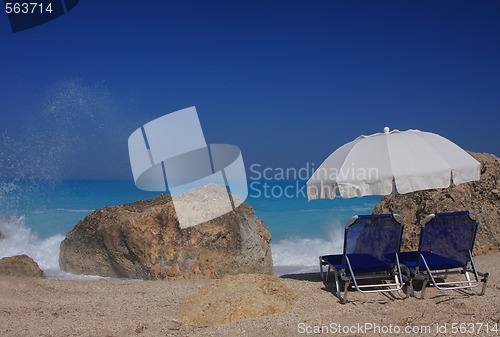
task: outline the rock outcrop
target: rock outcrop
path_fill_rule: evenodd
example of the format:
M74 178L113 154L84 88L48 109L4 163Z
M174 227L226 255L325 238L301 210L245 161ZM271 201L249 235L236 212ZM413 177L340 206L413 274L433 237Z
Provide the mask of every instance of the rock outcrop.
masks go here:
M293 301L297 298L297 294L276 277L267 275L257 275L229 275L222 278L200 288L199 293L188 299L179 306L178 315L184 322L195 325L218 325L283 312L290 308Z
M20 277L28 277L43 278L47 278L46 274L40 269L38 265L33 259L26 255L18 255L11 257L7 257L0 259L0 275Z
M60 257L60 265L62 270L78 274L88 274L122 278L134 278L151 280L164 279L220 278L228 274L249 273L273 274L273 268L270 244L271 237L268 229L260 219L255 215L252 207L244 203L232 211L210 221L187 228L180 228L172 200L170 195L161 195L155 198L118 206L105 207L93 212L71 229L61 244ZM228 193L223 186L217 193ZM212 186L208 194L215 193Z
M473 211L478 215L479 226L474 249L474 255L481 255L500 251L500 159L494 155L468 152L481 163L481 177L479 181L466 183L444 189L420 191L406 194L396 194L382 197L381 203L376 204L373 214L394 213L400 214L404 219L405 228L402 245L402 251L417 249L421 222L426 216L433 213L462 211L466 210Z

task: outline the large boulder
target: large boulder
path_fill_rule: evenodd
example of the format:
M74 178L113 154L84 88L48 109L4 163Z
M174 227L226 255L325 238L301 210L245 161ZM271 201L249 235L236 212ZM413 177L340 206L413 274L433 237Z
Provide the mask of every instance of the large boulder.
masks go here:
M117 206L105 207L89 214L85 219L80 221L68 233L61 245L59 262L62 270L78 274L88 274L122 278L132 278L152 280L165 279L220 278L228 274L249 273L273 274L273 268L270 244L271 236L268 229L260 219L255 215L252 207L244 203L232 211L212 220L192 227L180 228L172 200L171 195L161 195L155 198ZM207 184L206 199L213 203L219 193L228 193L224 187L218 190Z
M18 255L11 257L5 257L0 260L0 275L20 277L28 277L43 278L47 278L46 274L40 269L38 265L33 259L26 255Z
M479 181L466 183L443 189L437 189L414 192L406 194L396 194L382 197L381 203L376 204L373 214L394 213L400 214L404 219L405 228L403 237L402 250L417 250L421 221L428 215L432 213L451 212L468 210L473 211L478 215L479 226L474 249L474 255L481 255L500 251L500 159L493 154L477 153L468 152L481 163L481 177Z
M275 276L263 275L229 275L215 281L200 288L199 293L191 297L180 305L177 314L185 322L194 325L218 325L278 313L284 312L291 307L292 303L297 297L296 293Z

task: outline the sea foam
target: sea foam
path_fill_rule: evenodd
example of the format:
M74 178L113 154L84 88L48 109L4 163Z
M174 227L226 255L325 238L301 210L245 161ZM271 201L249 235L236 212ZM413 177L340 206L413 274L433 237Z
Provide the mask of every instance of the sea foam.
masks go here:
M5 236L0 241L0 258L24 254L28 255L36 261L40 268L46 272L59 271L59 246L64 237L63 235L59 234L43 239L40 238L28 228L24 225L24 217L12 218L4 216L0 218L0 232Z
M331 230L327 232L324 238L296 238L284 239L271 244L272 253L273 257L274 271L276 275L302 273L319 272L319 256L323 255L338 254L342 253L343 243L344 227L337 225L332 226Z
M25 226L24 217L13 218L0 215L0 232L5 236L0 241L0 258L25 254L32 258L46 274L50 278L77 280L106 279L111 279L111 278L92 275L78 275L66 272L60 270L59 263L60 245L65 236L58 234L42 239L28 228Z
M0 217L0 232L5 236L0 241L0 258L18 255L25 254L32 258L45 273L50 274L59 271L59 247L64 239L64 235L58 234L45 239L41 239L28 228L24 224L24 217L14 218Z

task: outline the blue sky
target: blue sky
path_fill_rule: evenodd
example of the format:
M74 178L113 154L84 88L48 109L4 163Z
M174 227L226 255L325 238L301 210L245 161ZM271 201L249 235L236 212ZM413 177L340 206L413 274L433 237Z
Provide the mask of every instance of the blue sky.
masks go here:
M101 179L106 178L132 178L127 151L127 137L141 125L164 114L195 105L197 109L207 142L234 144L241 148L246 166L257 163L265 167L302 167L308 162L318 165L338 147L362 134L381 132L385 126L402 130L413 128L441 134L468 150L500 154L500 2L496 1L230 1L98 1L81 0L75 8L61 17L38 27L12 34L6 15L0 14L0 167L0 177L24 176Z

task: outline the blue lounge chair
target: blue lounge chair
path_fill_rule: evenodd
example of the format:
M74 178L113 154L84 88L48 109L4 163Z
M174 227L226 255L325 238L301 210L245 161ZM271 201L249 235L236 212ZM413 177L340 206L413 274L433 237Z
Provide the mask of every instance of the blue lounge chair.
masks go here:
M441 290L454 289L471 289L484 283L480 295L484 294L489 273L482 274L477 271L473 261L472 254L478 223L471 216L477 217L474 212L464 211L465 212L443 213L431 214L424 219L421 225L421 231L418 251L400 253L400 262L410 269L411 275L410 286L412 294L414 296L413 279L419 279L423 281L421 298L425 298L425 290L428 283ZM446 281L446 277L451 274L465 274L465 281ZM475 277L473 281L469 276L469 272ZM480 281L479 276L484 278Z
M328 286L330 272L334 274L337 296L342 304L346 303L347 292L351 282L359 292L377 292L400 291L405 283L400 269L398 256L403 228L401 216L394 214L385 214L383 215L361 215L352 217L346 224L345 229L343 254L319 256L320 272L323 282ZM395 280L395 283L380 283L385 279ZM323 270L323 266L328 266L326 276ZM358 280L363 280L363 284L359 284ZM340 293L343 285L343 297Z

